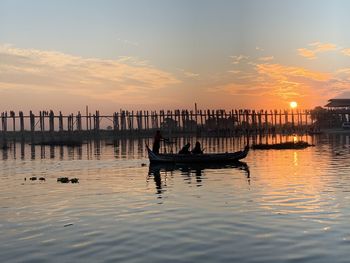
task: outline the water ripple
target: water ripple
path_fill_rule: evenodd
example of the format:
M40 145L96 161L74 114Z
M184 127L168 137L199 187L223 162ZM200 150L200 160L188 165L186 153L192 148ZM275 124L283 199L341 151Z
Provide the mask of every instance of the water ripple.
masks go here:
M350 237L348 222L350 215L350 168L347 164L350 154L348 145L343 145L349 138L332 138L327 135L318 139L315 147L300 151L251 151L246 161L249 166L249 173L241 167L224 167L220 169L160 170L158 175L148 173L150 168L141 164L148 163L141 146L145 141L130 141L126 143L86 145L81 149L46 149L51 154L46 158L36 157L32 159L10 157L14 155L11 149L6 159L1 160L0 177L0 259L5 262L209 262L347 262ZM237 139L227 138L205 139L203 145L209 149L228 151L237 150L243 143ZM79 184L58 184L56 179L63 176L79 178ZM31 176L46 177L46 182L30 181ZM25 148L31 158L33 148ZM42 153L42 149L34 148L36 152Z

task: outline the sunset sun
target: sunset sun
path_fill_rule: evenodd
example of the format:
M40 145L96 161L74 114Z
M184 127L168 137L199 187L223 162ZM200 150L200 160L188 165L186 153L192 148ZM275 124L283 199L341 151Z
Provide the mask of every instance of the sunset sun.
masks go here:
M290 102L290 106L293 110L294 109L298 106L298 103L294 101Z

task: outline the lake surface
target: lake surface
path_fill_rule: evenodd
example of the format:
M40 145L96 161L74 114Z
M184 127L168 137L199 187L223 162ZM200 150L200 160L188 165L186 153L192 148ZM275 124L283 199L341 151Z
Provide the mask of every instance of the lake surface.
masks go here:
M16 143L7 151L0 151L0 262L222 262L349 262L350 252L350 158L349 135L324 135L320 137L302 137L317 146L302 150L283 150L251 151L245 161L246 165L213 167L149 167L145 146L150 140L128 140L92 142L77 148L38 146ZM242 149L245 143L244 138L199 138L207 152L218 152L235 151ZM79 184L65 184L57 182L57 177L79 177ZM178 140L173 150L188 141L195 142L195 137ZM293 138L261 138L262 142L294 139ZM44 182L28 180L33 176L46 178Z

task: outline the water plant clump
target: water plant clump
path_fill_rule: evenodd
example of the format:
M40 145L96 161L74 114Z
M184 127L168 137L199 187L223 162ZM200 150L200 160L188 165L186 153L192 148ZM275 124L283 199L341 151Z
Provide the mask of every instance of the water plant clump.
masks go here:
M67 177L59 177L58 179L57 177L57 182L65 183L69 183L69 178Z
M70 181L72 183L79 183L79 179L77 178L71 178Z
M68 182L75 183L79 183L79 178L73 178L69 179L68 177L59 177L58 179L57 177L57 182L66 183L70 183Z

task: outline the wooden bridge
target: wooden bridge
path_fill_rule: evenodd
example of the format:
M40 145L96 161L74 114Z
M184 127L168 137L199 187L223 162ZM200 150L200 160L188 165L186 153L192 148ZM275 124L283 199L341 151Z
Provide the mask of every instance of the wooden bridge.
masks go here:
M108 134L113 136L124 135L150 135L157 129L174 134L181 134L194 133L207 135L213 133L232 135L249 132L256 133L273 133L278 132L301 131L305 130L314 123L309 110L259 110L237 109L228 111L226 110L211 110L171 110L149 111L133 111L121 110L110 115L101 115L99 111L91 113L87 111L83 116L81 113L65 115L60 112L56 114L52 111L40 111L36 115L31 111L27 115L21 111L17 113L13 111L5 112L1 112L1 122L0 133L4 136L10 136L18 137L30 135L69 134L79 133L80 134L89 134L95 136L99 136L99 134Z

